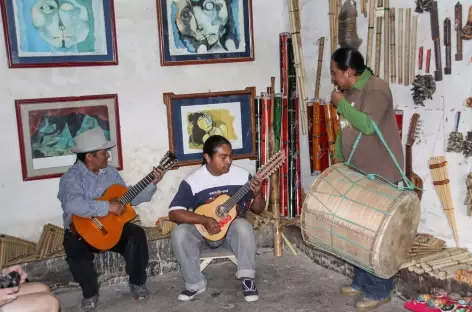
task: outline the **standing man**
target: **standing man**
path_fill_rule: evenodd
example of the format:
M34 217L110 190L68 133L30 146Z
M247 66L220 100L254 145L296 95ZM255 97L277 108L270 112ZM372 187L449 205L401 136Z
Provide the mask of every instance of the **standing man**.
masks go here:
M204 158L203 165L181 182L179 189L170 205L168 217L179 225L172 232L172 244L175 255L180 265L185 283L185 289L179 294L178 299L182 301L194 300L195 296L205 291L207 282L200 271L200 247L207 242L196 228L195 224L202 224L210 234L218 234L221 230L219 224L214 218L199 215L193 212L198 207L213 200L221 194L233 195L251 179L251 175L244 169L232 164L232 150L231 143L221 135L212 135L205 141L203 149ZM236 277L242 280L242 288L244 297L247 302L258 300L258 292L254 281L255 275L255 265L256 243L252 225L244 217L245 210L249 209L258 214L265 209L265 200L261 191L261 183L256 179L251 182L251 191L239 202L238 217L231 224L225 238L221 241L207 243L212 247L218 247L222 242L227 242L237 257L237 267Z
M78 135L75 139L75 147L71 148L72 152L77 154L77 161L60 179L58 196L63 210L63 218L65 230L64 237L64 248L66 255L66 259L74 279L80 284L83 292L82 308L87 311L99 305L99 288L96 271L94 269L94 253L99 252L89 245L71 229L72 215L76 215L81 217L106 216L109 212L120 216L124 210L124 206L117 200L106 201L96 200L113 184L126 185L116 168L108 165L109 154L108 150L117 144L106 140L103 131L98 127ZM124 227L120 241L110 250L122 255L126 262L126 272L129 276L130 289L135 299L142 299L150 295L145 285L147 277L146 270L149 258L146 234L142 228L132 223L127 223ZM133 206L150 201L156 190L156 185L162 178L163 174L161 170L154 168L155 179L130 202Z

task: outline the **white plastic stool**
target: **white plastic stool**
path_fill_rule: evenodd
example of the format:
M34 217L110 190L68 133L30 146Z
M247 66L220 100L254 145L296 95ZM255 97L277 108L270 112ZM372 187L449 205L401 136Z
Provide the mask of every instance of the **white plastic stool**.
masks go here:
M214 259L228 259L236 265L237 263L236 256L230 248L224 244L217 248L212 248L205 244L204 245L200 252L200 261L201 259L200 268L201 273Z

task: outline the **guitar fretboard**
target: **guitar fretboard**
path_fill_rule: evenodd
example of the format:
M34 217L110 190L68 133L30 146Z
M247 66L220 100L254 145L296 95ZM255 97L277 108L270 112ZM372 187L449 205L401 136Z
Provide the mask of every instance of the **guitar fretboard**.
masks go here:
M226 208L225 209L224 213L228 213L231 209L233 207L241 201L246 194L251 190L250 188L250 184L253 179L249 181L244 185L232 196L222 205Z
M118 200L121 204L125 205L129 203L145 188L155 179L153 172L148 173L143 179L133 186L129 188L127 192L118 199Z

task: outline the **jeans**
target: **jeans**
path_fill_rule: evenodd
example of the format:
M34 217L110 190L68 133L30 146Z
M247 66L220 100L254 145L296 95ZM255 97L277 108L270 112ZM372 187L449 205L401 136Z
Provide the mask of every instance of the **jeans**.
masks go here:
M192 224L180 224L172 230L171 239L174 253L180 265L186 289L193 291L197 291L205 288L207 283L200 270L200 247L206 243L204 238ZM246 219L238 218L232 222L223 243L229 245L235 254L237 261L237 269L236 276L238 279L243 278L255 278L255 264L256 246L255 237L252 225Z
M75 281L78 282L82 290L84 298L91 298L99 293L98 276L94 267L94 262L95 255L98 251L89 245L82 239L73 234L70 230L66 229L64 235L64 250L66 254L66 260ZM148 264L149 257L147 239L143 228L131 223L125 223L119 243L110 250L122 255L126 262L125 270L129 277L129 283L133 285L144 285L147 279L146 268Z
M390 297L390 292L392 291L394 282L393 277L389 279L383 279L376 276L357 267L355 267L354 272L354 278L352 284L352 288L363 291L366 298L372 300L383 300Z

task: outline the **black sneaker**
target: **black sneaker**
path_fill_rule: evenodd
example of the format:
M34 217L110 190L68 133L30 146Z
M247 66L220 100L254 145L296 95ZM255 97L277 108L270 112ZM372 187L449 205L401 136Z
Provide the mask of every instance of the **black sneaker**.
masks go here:
M82 311L90 311L98 307L99 305L99 296L97 295L90 298L83 298L81 304Z
M130 285L130 289L133 295L135 300L139 300L147 298L149 296L149 292L145 285L139 285L141 286L135 285Z
M183 301L190 301L194 300L197 295L203 293L206 289L206 287L195 291L186 289L181 292L178 297L178 300Z
M243 293L244 297L247 302L253 302L258 300L258 291L256 287L255 283L253 279L252 279L247 278L242 281L242 285Z

